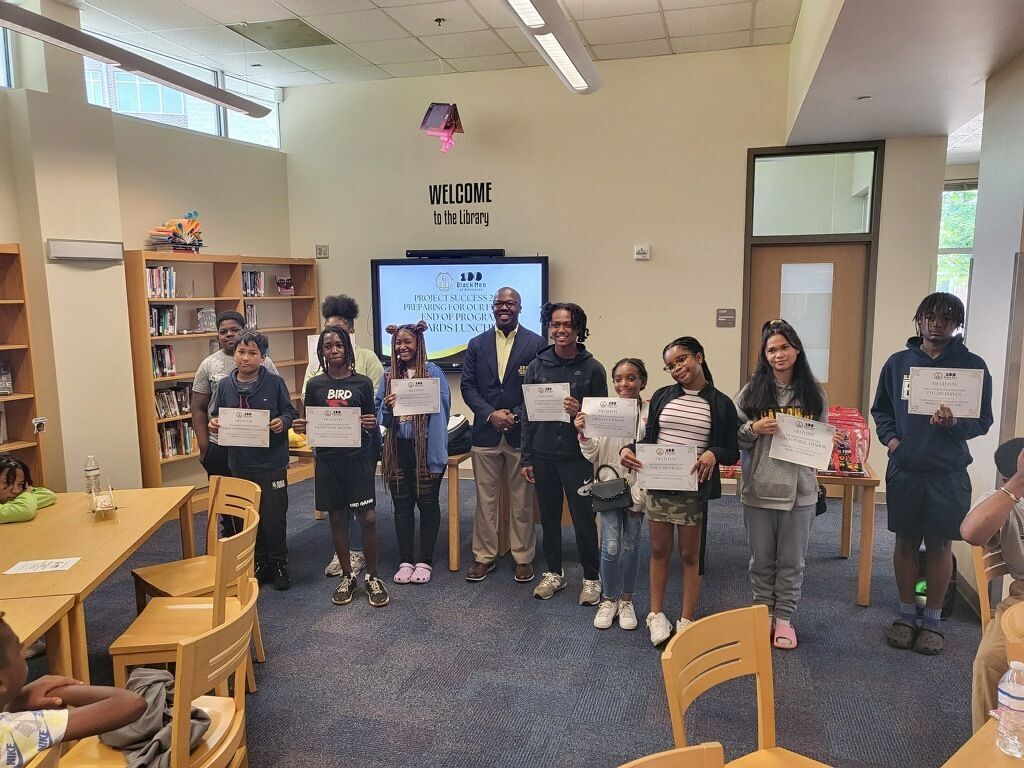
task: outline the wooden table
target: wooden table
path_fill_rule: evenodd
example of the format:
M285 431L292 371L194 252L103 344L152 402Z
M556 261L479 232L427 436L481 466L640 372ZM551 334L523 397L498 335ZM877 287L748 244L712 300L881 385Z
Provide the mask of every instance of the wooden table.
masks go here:
M1019 768L1023 764L1021 760L1004 754L995 745L998 721L991 719L975 734L945 763L941 768Z
M880 479L866 462L865 467L868 473L868 477L856 477L825 475L818 475L818 480L823 486L841 486L843 496L842 517L840 532L839 555L843 558L850 558L851 549L855 492L857 488L861 489L860 549L859 554L857 593L857 604L866 607L871 604L871 591L876 488L880 485ZM722 478L740 480L741 472L739 467L722 469Z
M56 505L40 510L32 521L4 526L3 547L0 551L0 599L46 597L70 594L74 599L69 616L72 675L87 684L89 678L84 601L114 570L122 564L165 522L178 518L182 525L184 557L189 557L193 546L186 549L184 536L191 533L189 502L193 487L183 487L119 490L114 493L118 508L112 512L92 513L88 497L83 493L58 494ZM81 557L70 570L35 574L3 575L4 571L21 561L60 557Z
M4 615L4 619L13 630L24 649L46 635L48 667L51 674L72 676L72 664L70 643L69 614L75 601L74 595L58 595L60 596L0 599L0 610Z

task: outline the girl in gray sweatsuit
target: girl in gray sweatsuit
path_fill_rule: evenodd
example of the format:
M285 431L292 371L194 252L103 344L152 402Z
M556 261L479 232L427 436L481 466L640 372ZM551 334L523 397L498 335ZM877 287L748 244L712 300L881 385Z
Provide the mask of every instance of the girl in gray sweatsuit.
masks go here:
M827 421L828 405L826 395L812 374L796 331L782 319L764 324L756 372L735 398L739 416L738 443L742 453L741 499L749 545L751 550L750 573L755 603L767 605L774 615L773 642L776 648L789 649L797 647L797 638L791 622L800 598L810 529L815 513L818 486L814 469L771 458L769 454L773 436L778 430L775 414L782 413L800 418Z

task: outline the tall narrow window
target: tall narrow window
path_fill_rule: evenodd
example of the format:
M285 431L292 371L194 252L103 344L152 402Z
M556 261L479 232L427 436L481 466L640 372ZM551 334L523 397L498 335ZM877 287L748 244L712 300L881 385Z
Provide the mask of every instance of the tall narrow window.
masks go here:
M5 28L0 30L0 87L9 88L13 85L11 74L8 31Z
M977 194L977 181L948 183L943 194L935 290L956 294L967 306L973 263L973 248Z

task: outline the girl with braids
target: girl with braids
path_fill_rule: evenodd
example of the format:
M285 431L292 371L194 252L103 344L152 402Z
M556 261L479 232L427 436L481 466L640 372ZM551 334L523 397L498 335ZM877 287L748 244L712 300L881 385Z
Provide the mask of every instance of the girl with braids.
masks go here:
M645 497L651 538L650 583L650 611L646 620L653 645L659 645L671 635L672 625L662 610L673 541L678 530L678 545L682 566L683 593L681 617L676 623L676 631L682 631L694 620L702 580L708 501L722 496L718 465L733 465L739 458L737 443L737 413L732 401L714 387L702 345L694 337L684 336L671 341L663 350L664 369L677 383L656 390L651 400L645 434L640 442L647 444L695 446L699 457L691 471L699 482L697 492L648 490ZM634 470L643 469L634 452L635 444L622 448L620 461L624 467Z
M54 504L57 496L49 489L33 487L29 465L9 454L1 454L0 459L0 524L7 523L29 521L35 517L37 510Z
M571 396L564 398L565 421L531 421L527 410L522 420L521 471L528 483L535 483L543 533L543 550L547 568L533 594L539 599L548 599L567 585L562 566L562 539L561 522L563 493L568 502L584 577L579 601L580 605L597 605L601 595L599 576L600 559L593 506L589 495L580 495L578 491L593 480L593 466L582 454L572 421L578 414L583 396L606 397L608 389L605 371L581 343L588 337L587 316L581 307L572 303L546 303L541 311L541 324L547 328L554 343L542 349L527 368L524 384L569 383Z
M827 421L828 403L825 393L812 374L802 343L794 328L783 320L773 320L763 325L761 345L756 369L752 377L735 398L739 419L738 443L743 452L740 494L751 557L749 568L755 603L767 605L774 615L773 646L783 650L797 647L797 636L791 622L800 598L809 536L817 502L818 488L815 469L771 458L770 453L773 437L778 430L775 414L782 413L808 420Z
M381 608L389 602L388 593L377 574L378 554L378 534L375 519L375 477L376 456L372 449L377 431L373 383L369 378L355 372L356 362L355 350L348 331L339 326L328 325L319 336L316 353L322 373L310 379L305 388L305 407L360 408L361 441L358 447L314 447L316 465L315 480L316 508L328 511L334 548L342 575L331 601L337 605L348 604L358 590L358 573L353 569L349 543L349 525L352 514L356 515L362 534L366 571L365 586L369 605ZM298 433L306 430L306 420L294 421L293 427Z
M960 540L960 527L970 507L972 495L971 483L966 468L973 461L966 440L986 434L993 422L991 402L993 381L982 358L968 351L959 332L965 321L965 307L957 296L939 292L925 297L914 315L917 335L907 340L906 348L892 355L883 366L871 411L879 441L889 449L889 460L886 473L888 528L897 535L893 561L899 595L899 611L886 636L890 646L933 656L941 652L945 641L939 629L942 605L953 570L951 540ZM944 404L929 416L908 413L910 368L975 369L983 371L983 387L979 418L956 418ZM915 598L919 552L922 540L926 548L927 603L919 618Z
M600 630L610 628L617 615L620 628L631 631L638 626L633 601L633 593L639 566L640 533L644 510L643 493L633 485L631 489L633 502L628 510L609 510L601 513L601 554L600 577L603 595L593 625ZM638 400L639 417L635 436L631 439L618 437L585 437L586 419L581 411L574 420L583 456L598 470L603 464L612 467L620 477L628 477L629 473L620 463L619 452L623 447L645 434L648 403L643 401L640 394L647 384L648 374L643 361L636 358L626 358L616 363L612 370L613 387L619 398ZM611 478L598 472L597 481Z
M395 510L395 525L401 565L393 578L396 583L427 583L430 579L440 520L439 488L447 463L447 426L450 410L450 391L445 375L438 366L428 362L424 335L429 326L422 320L415 324L386 327L392 338L391 362L384 375L377 393L377 411L381 424L387 428L382 453L382 473L391 493ZM436 378L440 380L441 408L439 413L395 418L392 412L396 399L389 386L393 378L428 378ZM414 560L415 519L414 509L418 505L420 512L420 544L418 560Z

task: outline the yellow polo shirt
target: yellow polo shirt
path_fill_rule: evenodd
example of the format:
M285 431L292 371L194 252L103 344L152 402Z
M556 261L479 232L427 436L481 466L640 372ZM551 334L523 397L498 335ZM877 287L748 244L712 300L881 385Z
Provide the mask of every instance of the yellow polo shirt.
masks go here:
M515 329L506 334L495 325L497 355L498 375L499 382L503 380L510 355L519 326L517 325Z

